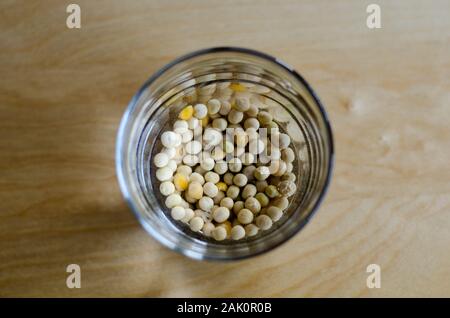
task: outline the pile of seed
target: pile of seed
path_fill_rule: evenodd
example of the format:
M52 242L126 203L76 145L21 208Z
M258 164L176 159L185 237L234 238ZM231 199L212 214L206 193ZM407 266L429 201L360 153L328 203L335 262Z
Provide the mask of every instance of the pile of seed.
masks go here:
M170 131L166 131L161 134L160 140L163 147L153 158L153 163L156 167L156 178L160 181L159 190L166 197L165 204L174 220L188 224L191 230L220 241L228 239L238 240L255 235L272 227L273 223L279 221L289 204L289 199L296 191L296 177L293 171L294 151L289 147L291 142L290 137L279 130L278 125L264 106L253 103L249 96L240 93L246 89L241 84L231 83L226 89L232 92L225 98L211 98L192 105L186 105L180 112Z

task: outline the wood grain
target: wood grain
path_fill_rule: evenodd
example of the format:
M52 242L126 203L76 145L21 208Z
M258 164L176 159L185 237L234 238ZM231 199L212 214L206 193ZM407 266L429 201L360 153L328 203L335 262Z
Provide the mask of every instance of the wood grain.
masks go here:
M83 28L74 31L65 27L67 1L1 1L0 9L0 296L238 296L278 296L301 297L332 296L450 296L450 170L448 166L450 129L450 1L377 1L382 7L382 29L370 30L365 26L367 1L215 1L80 1ZM295 67L313 86L326 106L334 129L336 152L336 167L331 187L324 203L310 224L292 240L270 253L256 258L234 263L209 263L192 261L163 248L140 227L124 203L115 178L114 150L117 127L127 103L138 88L152 73L175 57L193 50L218 45L229 45L251 47L279 57ZM78 263L82 270L82 289L68 289L65 284L67 264ZM382 288L375 290L366 288L366 265L378 263L382 270Z

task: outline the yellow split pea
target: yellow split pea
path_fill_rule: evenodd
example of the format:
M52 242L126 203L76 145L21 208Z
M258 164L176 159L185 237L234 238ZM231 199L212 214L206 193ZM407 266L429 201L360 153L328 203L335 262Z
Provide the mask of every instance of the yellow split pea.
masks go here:
M193 106L189 105L188 105L181 110L179 114L179 118L183 120L188 120L192 118L194 111L194 110Z
M178 174L175 174L173 181L176 189L179 191L185 191L188 187L188 183L189 185L188 177L184 174L180 173L176 173Z
M223 192L227 191L228 185L223 182L219 182L217 183L216 184L216 185L219 191L225 191Z
M231 84L230 85L230 89L231 89L235 92L244 92L246 90L245 86L239 83L233 83Z

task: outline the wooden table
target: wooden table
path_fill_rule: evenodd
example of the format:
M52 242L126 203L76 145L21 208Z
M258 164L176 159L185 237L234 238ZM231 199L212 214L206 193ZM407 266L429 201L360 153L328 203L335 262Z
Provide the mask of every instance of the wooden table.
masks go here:
M369 29L366 25L366 1L282 1L214 1L118 1L80 1L82 22L81 29L67 29L66 24L66 3L62 1L1 1L0 9L0 296L278 296L301 297L332 296L450 296L450 1L376 1L381 7L382 29ZM326 106L334 130L336 153L336 165L330 190L322 207L307 227L292 240L268 254L244 261L224 264L193 261L166 249L145 233L124 203L116 180L114 154L117 127L128 102L141 84L156 70L179 55L201 48L224 45L245 46L272 54L292 65L312 84ZM66 288L66 265L81 265L81 289ZM371 262L381 266L381 289L368 289L366 268Z

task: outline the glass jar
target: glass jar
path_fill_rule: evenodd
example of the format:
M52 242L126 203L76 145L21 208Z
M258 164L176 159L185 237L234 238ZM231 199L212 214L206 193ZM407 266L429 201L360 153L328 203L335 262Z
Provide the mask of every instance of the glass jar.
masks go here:
M116 166L120 187L126 200L145 230L161 243L171 249L194 259L233 260L245 258L266 252L286 241L299 231L308 221L320 205L329 183L333 162L333 145L331 129L323 106L310 86L299 74L280 60L257 51L240 48L223 47L202 50L180 57L157 72L147 81L132 99L122 119L117 137L116 158ZM289 134L297 157L293 164L296 175L297 191L290 199L290 204L283 217L270 229L252 237L237 241L224 240L220 242L207 238L172 220L158 188L159 183L155 177L155 169L151 163L153 154L159 151L159 137L162 132L168 129L182 107L191 101L202 98L227 82L240 83L248 91L259 95L264 99L280 128Z

